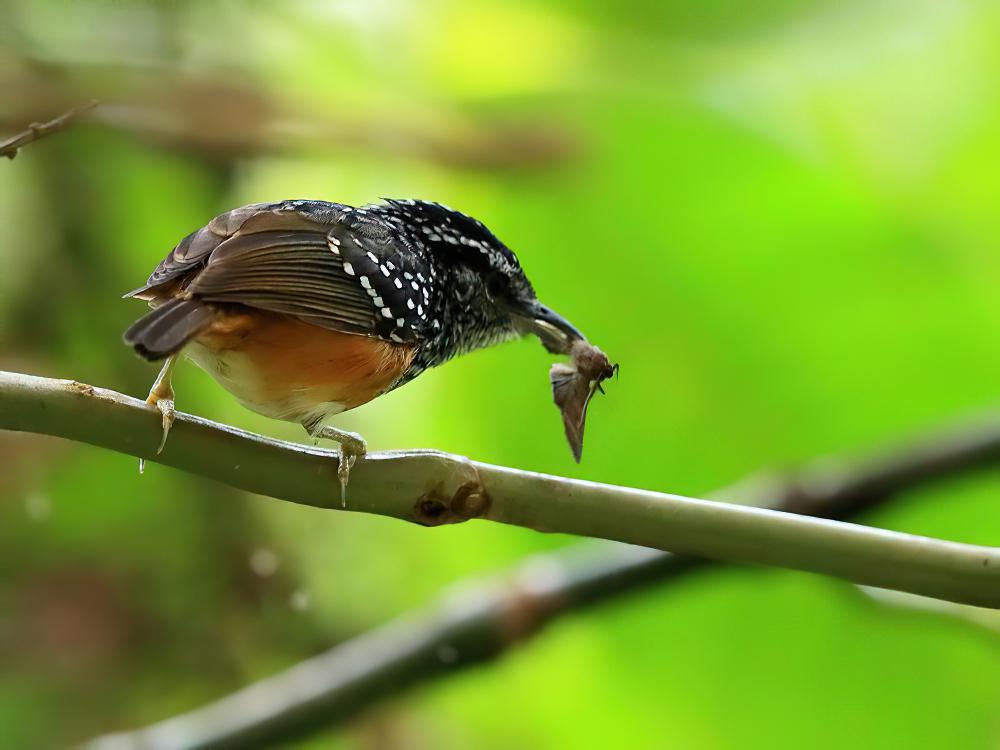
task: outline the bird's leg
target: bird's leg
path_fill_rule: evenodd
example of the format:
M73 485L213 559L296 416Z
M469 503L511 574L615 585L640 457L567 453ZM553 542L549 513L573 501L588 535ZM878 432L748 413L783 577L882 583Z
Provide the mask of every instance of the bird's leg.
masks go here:
M361 435L329 426L314 424L304 424L305 428L314 439L324 438L336 441L340 446L338 470L338 475L341 486L341 495L342 507L346 507L346 491L350 469L354 464L357 458L361 458L366 454L367 448L366 442Z
M175 414L174 407L174 393L171 382L172 373L179 358L178 353L167 357L152 387L146 400L147 403L155 405L161 413L162 436L156 452L158 454L162 451L173 423ZM139 468L141 474L144 470L144 460L140 459Z

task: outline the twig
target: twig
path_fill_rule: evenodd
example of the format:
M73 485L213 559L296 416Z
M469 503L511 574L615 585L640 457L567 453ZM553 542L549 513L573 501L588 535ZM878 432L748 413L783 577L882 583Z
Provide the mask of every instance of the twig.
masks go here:
M368 456L353 469L346 508L432 526L477 518L539 530L601 538L718 560L777 566L826 574L852 582L1000 609L1000 549L945 541L787 513L543 475L480 463L458 456L434 452L390 452ZM0 373L0 428L39 432L91 443L205 476L252 492L307 505L336 509L336 461L330 460L331 452L270 440L179 413L166 448L159 456L159 414L145 402L92 386L12 373Z
M52 120L42 123L31 123L27 129L0 144L0 156L5 156L11 160L16 157L21 147L64 129L81 116L98 105L99 101L94 100L75 108Z
M240 750L280 743L341 723L390 695L500 656L558 617L615 600L709 566L708 562L626 545L592 541L532 558L490 582L471 581L459 584L432 606L339 645L284 672L244 688L212 704L140 730L103 737L86 744L87 750L182 750L215 747ZM857 516L913 488L1000 464L1000 419L994 417L968 426L932 433L922 440L862 462L819 462L785 482L773 477L754 477L720 492L715 496L757 504L770 500L779 508L831 517Z
M453 109L440 108L423 118L357 117L347 112L327 114L296 107L258 87L245 86L222 77L192 76L169 66L142 67L97 66L91 70L114 101L93 114L94 123L156 145L198 155L203 159L222 163L262 154L296 154L346 150L425 160L458 168L503 171L547 169L566 162L584 147L579 132L545 118L522 116L507 121L472 117ZM1 79L11 105L0 116L0 128L39 117L39 108L50 109L78 97L74 89L58 82L67 76L26 74ZM63 63L30 61L56 73L67 72ZM73 74L80 75L81 61L68 66Z

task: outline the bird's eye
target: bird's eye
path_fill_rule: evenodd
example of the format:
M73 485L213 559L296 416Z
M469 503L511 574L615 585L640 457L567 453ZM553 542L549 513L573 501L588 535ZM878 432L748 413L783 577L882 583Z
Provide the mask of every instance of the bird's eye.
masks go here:
M452 291L456 300L461 303L466 303L471 297L473 293L473 285L468 279L462 278L457 278L452 285Z
M491 298L495 298L500 297L506 287L506 280L499 274L494 273L489 275L486 280L486 288L487 292Z

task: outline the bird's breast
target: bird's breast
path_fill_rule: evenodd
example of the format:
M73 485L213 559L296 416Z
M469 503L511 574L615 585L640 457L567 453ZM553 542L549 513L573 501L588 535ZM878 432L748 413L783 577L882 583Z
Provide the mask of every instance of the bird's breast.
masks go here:
M269 417L306 424L364 404L392 387L413 362L414 347L391 343L375 338L324 329L289 317L260 312L246 312L222 316L191 343L186 351L189 357L249 409Z

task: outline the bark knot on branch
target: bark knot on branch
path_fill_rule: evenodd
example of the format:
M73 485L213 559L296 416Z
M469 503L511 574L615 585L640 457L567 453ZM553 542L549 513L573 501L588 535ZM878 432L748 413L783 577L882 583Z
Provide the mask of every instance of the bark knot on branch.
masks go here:
M461 485L449 496L440 485L434 488L419 498L414 507L414 516L417 523L426 526L435 526L459 523L484 516L491 503L479 481L468 481Z

